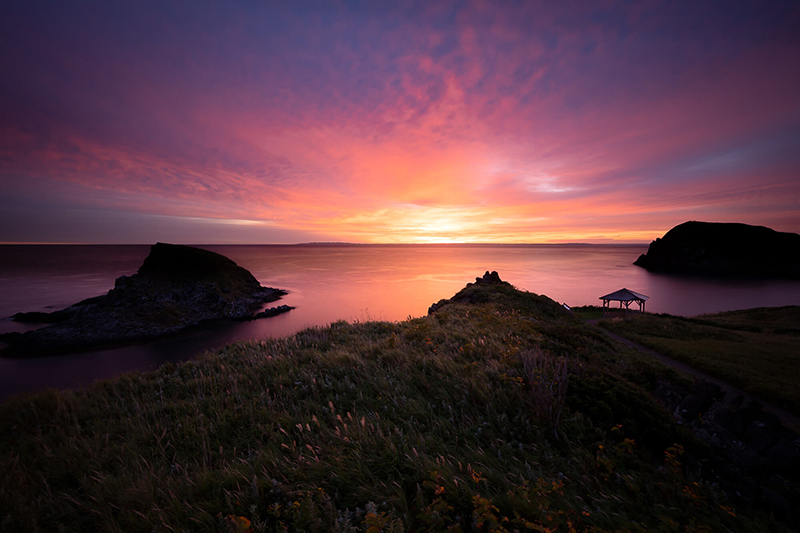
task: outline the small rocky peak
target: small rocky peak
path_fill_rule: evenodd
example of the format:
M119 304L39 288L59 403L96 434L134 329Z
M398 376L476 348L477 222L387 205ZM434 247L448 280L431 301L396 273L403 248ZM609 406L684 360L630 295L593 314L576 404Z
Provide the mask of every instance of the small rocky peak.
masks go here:
M483 277L477 277L475 283L478 284L499 284L503 283L498 274L497 271L491 271L493 272L486 271Z

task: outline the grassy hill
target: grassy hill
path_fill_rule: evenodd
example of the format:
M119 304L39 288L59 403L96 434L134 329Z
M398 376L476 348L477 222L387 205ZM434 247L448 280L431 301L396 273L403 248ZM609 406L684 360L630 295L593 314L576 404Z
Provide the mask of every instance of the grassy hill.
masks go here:
M238 343L181 365L166 365L154 373L125 375L75 392L49 391L6 401L0 409L0 531L514 531L781 531L781 526L768 516L735 508L717 488L681 464L707 451L647 394L663 382L681 380L673 371L619 346L544 296L518 291L507 284L469 286L429 316L400 322L336 323L281 339Z
M787 306L776 308L759 308L706 315L690 318L659 314L634 315L625 320L604 320L598 325L715 376L748 392L786 409L800 416L800 306Z

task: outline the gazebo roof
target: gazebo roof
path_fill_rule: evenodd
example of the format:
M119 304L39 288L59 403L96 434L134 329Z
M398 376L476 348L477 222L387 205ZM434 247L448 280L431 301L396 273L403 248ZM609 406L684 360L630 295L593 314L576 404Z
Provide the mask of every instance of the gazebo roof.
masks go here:
M645 301L649 299L649 296L644 295L630 290L625 288L619 290L601 297L598 299L605 300L622 301L626 302L633 301Z

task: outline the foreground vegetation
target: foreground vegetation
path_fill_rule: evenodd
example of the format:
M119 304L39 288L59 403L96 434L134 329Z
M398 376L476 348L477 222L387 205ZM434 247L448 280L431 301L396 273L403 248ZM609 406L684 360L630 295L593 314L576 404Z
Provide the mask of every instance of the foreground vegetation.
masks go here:
M800 306L790 306L777 308L760 308L707 315L694 318L650 314L634 315L624 320L607 320L600 322L600 326L715 376L754 395L800 415Z
M625 351L547 298L517 291L506 285L476 286L461 291L474 303L445 305L432 315L399 323L369 322L309 329L285 339L239 343L182 365L168 365L153 373L127 375L75 392L49 391L5 402L0 409L0 528L7 531L425 531L777 531L781 527L765 516L740 513L714 486L683 471L681 454L701 456L705 449L679 428L646 392L662 381L679 379L673 372L636 353Z

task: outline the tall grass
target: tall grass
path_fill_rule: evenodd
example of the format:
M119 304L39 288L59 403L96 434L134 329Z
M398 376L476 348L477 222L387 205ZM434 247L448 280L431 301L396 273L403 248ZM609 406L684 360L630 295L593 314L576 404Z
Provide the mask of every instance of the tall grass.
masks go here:
M740 516L713 485L682 472L678 450L696 445L649 397L645 390L675 374L636 354L618 351L600 334L543 297L512 291L489 294L481 305L448 305L433 315L400 323L368 322L307 329L288 338L238 343L181 365L166 365L154 373L125 375L78 391L49 391L9 400L0 406L0 528L4 531L602 531L672 530L677 531L773 531L781 529L767 517ZM627 410L601 408L610 397L625 399Z
M531 351L519 351L519 356L523 366L523 375L530 387L534 409L537 419L548 422L556 428L560 421L565 402L569 376L566 357L550 357L543 354L541 350Z
M691 318L662 315L645 314L621 320L599 322L601 326L664 354L691 365L759 397L800 415L800 307L791 306L779 308L761 308L707 315Z

